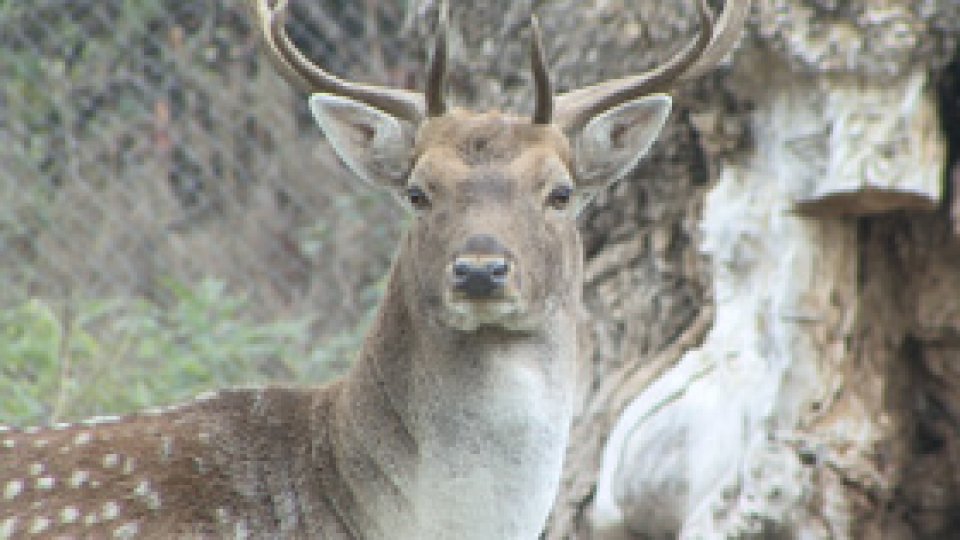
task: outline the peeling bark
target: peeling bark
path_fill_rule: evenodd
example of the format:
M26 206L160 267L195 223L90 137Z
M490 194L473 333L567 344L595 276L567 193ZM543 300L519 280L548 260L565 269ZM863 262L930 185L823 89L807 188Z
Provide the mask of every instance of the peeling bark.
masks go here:
M942 206L948 145L937 119L937 99L928 66L896 69L885 56L881 77L864 76L871 68L855 63L845 67L858 73L836 73L841 66L828 60L824 43L817 42L799 64L824 68L814 74L765 51L745 52L734 73L738 89L753 105L750 117L753 146L719 160L717 185L709 192L702 222L702 249L711 258L716 314L706 341L645 388L622 412L607 441L589 517L595 528L594 538L921 538L960 534L949 514L958 504L955 482L939 481L942 487L905 497L903 487L919 485L903 473L916 463L918 427L926 424L910 402L919 382L910 358L922 356L930 339L918 342L918 298L960 298L945 282L960 273L960 266L939 266L938 284L914 285L923 274L916 258L921 248L950 252L956 245L908 242L901 231L919 221L932 228L945 225L942 215L924 220L915 212L933 212ZM834 42L844 33L832 29L826 39ZM946 353L936 349L941 371ZM938 499L934 506L921 497Z

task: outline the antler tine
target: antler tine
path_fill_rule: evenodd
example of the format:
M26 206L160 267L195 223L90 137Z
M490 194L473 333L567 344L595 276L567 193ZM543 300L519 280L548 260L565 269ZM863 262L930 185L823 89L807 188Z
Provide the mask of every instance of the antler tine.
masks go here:
M678 80L700 74L712 67L731 49L740 35L749 12L750 0L727 0L719 23L715 23L715 18L706 0L697 0L701 29L696 39L666 62L647 72L619 79L607 81L596 85L572 91L557 97L557 124L568 130L580 129L592 117L627 101L654 93L667 91Z
M553 90L545 56L541 31L538 19L534 14L531 18L531 26L533 37L531 52L532 69L536 87L536 104L532 122L537 125L546 125L551 123L553 119Z
M304 91L309 91L309 85L287 62L283 60L271 38L271 23L275 12L285 12L287 5L287 0L277 0L273 2L269 0L251 0L245 4L257 25L259 34L263 37L267 50L267 56L278 72L291 84Z
M742 33L745 24L749 14L751 0L727 0L722 14L715 23L712 40L706 50L697 61L695 65L688 69L680 78L684 79L696 78L711 69L726 56L734 46ZM701 7L701 11L705 9L709 10L709 7ZM705 4L706 0L700 0L701 4Z
M449 4L447 0L441 0L439 7L439 21L433 56L428 74L427 86L425 91L428 117L438 117L444 115L447 111L446 96L445 98L448 55L449 13Z
M254 0L254 11L262 34L266 42L269 56L282 75L293 84L307 91L317 93L327 93L351 98L413 123L419 123L424 117L424 97L418 93L404 90L355 83L341 79L329 73L307 58L293 43L286 32L285 22L289 0Z

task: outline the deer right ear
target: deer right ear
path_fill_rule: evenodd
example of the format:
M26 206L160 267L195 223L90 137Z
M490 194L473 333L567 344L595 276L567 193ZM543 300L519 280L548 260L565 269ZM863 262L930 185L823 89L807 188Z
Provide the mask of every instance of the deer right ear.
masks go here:
M385 187L403 186L407 174L412 165L414 144L412 129L406 129L398 119L380 110L352 99L328 94L313 94L309 100L310 111L337 154L355 174L367 181Z
M602 188L627 174L649 150L664 126L672 106L671 97L662 94L642 97L610 109L589 121L576 139L575 166L578 186L585 188L588 193L596 193Z

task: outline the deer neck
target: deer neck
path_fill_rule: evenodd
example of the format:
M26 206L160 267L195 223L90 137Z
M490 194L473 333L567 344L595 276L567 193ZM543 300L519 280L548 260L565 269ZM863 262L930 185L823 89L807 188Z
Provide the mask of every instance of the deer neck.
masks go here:
M575 304L552 311L541 330L522 335L494 329L463 333L443 326L428 315L432 310L403 294L399 268L395 265L378 315L340 398L336 434L340 456L356 466L339 468L350 473L351 501L370 507L351 514L371 517L362 536L373 538L483 538L526 539L538 537L557 492L572 411L575 340Z

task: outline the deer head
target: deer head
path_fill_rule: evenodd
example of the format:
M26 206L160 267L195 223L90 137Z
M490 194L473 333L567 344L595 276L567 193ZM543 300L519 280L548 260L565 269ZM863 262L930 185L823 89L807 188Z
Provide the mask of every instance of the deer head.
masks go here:
M292 43L284 29L287 0L261 0L255 5L272 60L291 82L311 92L310 109L338 155L357 176L394 194L416 217L398 260L413 304L428 309L447 324L466 331L487 325L519 330L534 328L564 298L579 295L580 246L575 225L576 216L601 188L625 175L647 152L663 126L671 109L671 98L665 94L677 80L702 72L726 53L739 34L750 3L729 1L718 26L705 0L698 0L702 30L694 42L653 71L554 96L538 24L533 20L532 64L536 89L536 107L531 119L498 112L478 113L448 107L445 95L447 55L447 2L440 3L441 21L424 94L342 81L306 58Z

